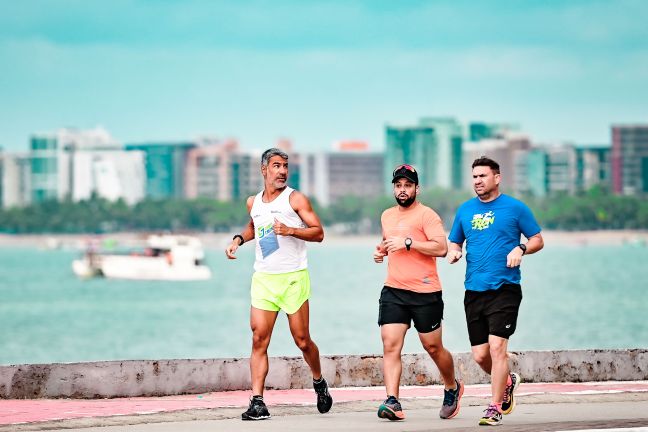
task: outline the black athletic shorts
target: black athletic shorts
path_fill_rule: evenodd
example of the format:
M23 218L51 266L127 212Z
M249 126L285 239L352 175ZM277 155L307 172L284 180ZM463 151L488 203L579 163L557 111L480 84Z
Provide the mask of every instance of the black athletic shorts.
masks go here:
M412 291L384 286L381 292L381 296L379 302L379 310L378 325L398 323L407 324L409 329L413 320L414 326L419 333L428 333L440 328L443 317L444 304L442 298L442 292L426 293L417 293Z
M497 290L477 291L466 290L464 300L466 319L471 347L489 342L487 336L492 335L507 339L515 332L519 308L522 300L522 292L520 284L503 284Z

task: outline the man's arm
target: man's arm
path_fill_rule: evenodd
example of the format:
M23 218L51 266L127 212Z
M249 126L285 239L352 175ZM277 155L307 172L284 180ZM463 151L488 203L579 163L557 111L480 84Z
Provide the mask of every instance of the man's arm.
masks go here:
M507 267L516 267L520 265L522 260L522 255L529 255L537 252L541 250L544 246L544 241L541 232L535 235L530 237L525 245L526 247L526 251L524 251L518 246L514 247L511 251L507 256Z
M276 235L291 236L305 241L316 242L322 242L324 237L324 232L319 218L312 208L311 203L305 195L298 191L294 191L289 198L290 205L300 217L306 226L306 228L301 228L289 227L276 219L273 228Z
M463 255L462 251L463 243L458 243L450 242L449 245L447 257L449 264L453 264L459 261Z
M240 234L244 242L247 242L254 239L254 224L252 218L250 218L247 224ZM227 247L225 251L226 255L229 259L236 259L235 253L240 245L242 244L240 239L236 236ZM250 196L247 200L247 206L248 214L250 213L254 200L255 196Z
M416 250L426 255L437 257L445 257L448 251L445 236L440 237L434 237L426 241L417 241L413 240L410 249ZM401 237L390 237L384 241L384 245L387 251L391 253L406 248L405 243L405 238Z
M384 232L383 230L382 240L376 247L376 248L373 255L374 261L377 263L381 263L384 261L384 257L388 254L387 250L385 247L385 237Z

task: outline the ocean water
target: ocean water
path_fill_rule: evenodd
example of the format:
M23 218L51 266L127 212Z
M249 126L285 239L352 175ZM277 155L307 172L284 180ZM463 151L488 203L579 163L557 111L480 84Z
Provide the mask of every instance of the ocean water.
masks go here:
M76 251L0 248L0 364L94 361L100 360L245 357L249 355L251 335L249 328L249 287L253 261L253 246L248 244L239 250L239 259L228 261L221 249L207 250L207 260L214 274L212 281L181 283L117 281L104 279L78 280L72 272L71 261L79 255ZM510 339L510 350L648 348L648 248L637 246L570 246L549 244L538 254L523 258L523 300L516 334ZM386 272L386 264L375 264L372 259L374 242L361 239L309 245L309 262L313 292L311 300L311 333L322 354L373 354L382 352L377 321L378 298ZM470 351L463 311L463 282L464 262L451 266L441 259L438 267L444 289L445 317L443 328L445 345L453 352ZM272 356L300 354L289 333L286 317L282 315L277 322L269 351ZM415 332L411 329L406 340L404 352L421 352Z

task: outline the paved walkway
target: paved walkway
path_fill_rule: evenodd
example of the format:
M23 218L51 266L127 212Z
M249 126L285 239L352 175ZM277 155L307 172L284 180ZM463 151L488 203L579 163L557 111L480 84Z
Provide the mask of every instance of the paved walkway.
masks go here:
M65 422L76 419L103 419L120 416L123 424L154 422L170 421L154 414L201 410L208 413L218 413L218 419L240 418L241 407L247 406L250 391L232 391L192 395L83 400L75 399L19 400L0 400L0 430L33 430L41 427L51 429L57 424L68 427ZM648 416L648 381L627 382L557 383L522 383L515 395L533 404L534 396L569 396L571 402L587 396L628 395L621 399L636 402L645 407L641 418ZM299 413L299 407L311 409L315 402L315 393L311 390L266 390L265 400L274 415L285 413L288 406ZM364 401L379 401L385 398L384 387L367 387L363 388L338 388L330 389L337 407L336 412L351 412L361 405L353 403ZM406 403L416 409L416 400L438 400L438 406L442 397L442 386L417 386L401 388L401 399L410 401ZM473 385L465 387L464 406L485 404L490 395L490 385ZM105 425L106 421L96 422L82 422L83 427ZM136 415L139 420L132 422L125 419ZM548 401L535 398L539 403ZM478 399L471 403L470 398ZM194 415L194 419L202 416ZM25 429L19 425L30 427Z

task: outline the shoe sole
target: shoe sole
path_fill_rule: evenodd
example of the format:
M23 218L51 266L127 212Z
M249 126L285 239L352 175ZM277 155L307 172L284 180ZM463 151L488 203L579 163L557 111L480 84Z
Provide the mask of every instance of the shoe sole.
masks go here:
M440 417L443 419L451 419L456 416L459 412L460 408L460 401L464 391L464 387L463 382L458 382L460 386L458 398L457 396L457 406L455 410L452 414L447 417Z
M518 374L514 373L511 373L516 376L516 381L511 392L510 399L511 397L511 405L508 410L502 410L502 414L505 415L512 413L515 408L516 404L514 396L514 394L520 383L520 378Z
M254 421L270 419L272 417L269 415L267 416L252 417L250 416L242 416L242 420L245 421Z
M405 416L403 412L401 411L397 411L399 412L394 411L388 407L384 406L381 406L378 411L378 417L380 418L384 418L388 419L392 421L404 420Z
M495 421L482 419L479 421L479 425L482 426L498 426L502 424L502 422L500 421Z

